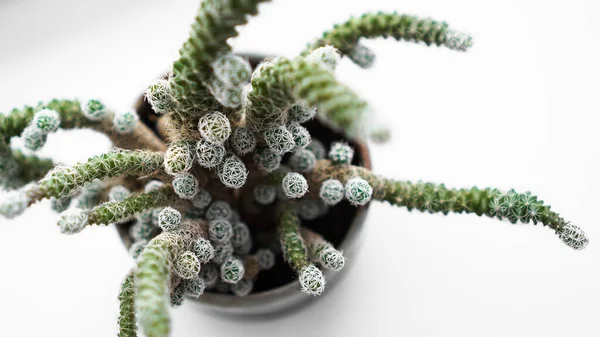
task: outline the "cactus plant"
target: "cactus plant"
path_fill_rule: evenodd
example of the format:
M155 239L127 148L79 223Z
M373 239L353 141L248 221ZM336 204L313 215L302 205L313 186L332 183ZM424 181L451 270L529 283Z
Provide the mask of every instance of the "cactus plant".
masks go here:
M278 243L285 260L296 275L302 292L317 296L325 290L326 280L321 268L339 271L346 263L343 253L314 229L302 226L341 204L364 207L373 200L430 213L472 213L509 221L545 225L552 229L564 243L575 249L583 249L589 242L582 230L566 221L531 193L504 192L491 188L452 189L440 184L391 180L360 166L356 150L347 142L370 134L383 141L385 132L367 129L363 120L370 117L367 103L335 77L334 70L343 56L361 67L370 68L376 55L359 42L361 38L389 37L466 51L472 44L471 38L438 21L393 13L369 13L333 27L294 58L281 57L265 61L253 70L246 59L233 54L228 41L265 0L204 0L169 75L148 85L145 97L157 116L169 126L162 135L141 122L136 110L114 111L98 99L83 101L58 99L18 109L0 117L0 185L11 189L0 202L0 215L10 219L21 215L29 205L48 198L61 213L58 223L61 233L75 234L92 225L124 226L129 229L130 250L137 267L123 281L120 296L119 336L136 336L137 323L148 337L168 337L170 330L168 304L179 306L185 297L200 298L205 291L225 291L242 298L253 293L258 273L272 268L277 262L273 244ZM21 136L27 148L34 151L43 147L49 134L59 129L90 128L108 135L116 149L72 166L62 166L10 148L10 138ZM257 241L257 230L244 218L253 214L271 218L278 226L269 229L276 239L267 244ZM332 142L312 133L303 125L317 118L332 129L343 132L345 139ZM68 208L72 197L78 200L76 207Z

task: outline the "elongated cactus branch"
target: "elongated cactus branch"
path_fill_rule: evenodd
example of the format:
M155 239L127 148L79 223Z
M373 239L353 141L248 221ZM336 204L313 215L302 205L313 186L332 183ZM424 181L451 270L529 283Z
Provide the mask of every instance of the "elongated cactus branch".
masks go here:
M313 261L328 269L338 271L342 269L345 263L345 259L342 253L336 249L332 244L328 242L320 235L305 227L301 228L301 234L305 241L309 255Z
M389 13L378 12L376 13L366 13L359 17L354 17L341 24L336 24L331 30L324 32L321 38L308 45L302 54L307 55L317 48L328 45L334 46L344 55L352 54L357 47L360 38L374 38L381 37L386 38L390 37L399 40L403 39L407 41L423 42L428 46L434 44L438 46L444 45L449 48L463 51L472 45L470 36L456 32L450 29L447 23L433 20L428 18L423 19L413 16L399 14L395 12Z
M40 200L44 198L55 197L57 198L70 195L85 185L96 179L100 180L123 175L137 176L154 174L158 172L162 169L163 161L163 154L159 152L121 150L123 151L115 151L92 157L85 163L80 163L70 167L59 167L51 172L43 179L39 183L35 199Z
M517 193L513 190L504 192L491 188L480 189L476 187L465 189L450 189L441 184L421 182L399 181L381 177L364 168L350 165L334 165L329 161L321 160L310 174L309 181L312 186L318 186L327 179L334 178L346 183L353 178L360 177L368 182L373 190L372 194L374 199L388 202L393 205L405 207L410 210L416 209L422 212L449 214L449 212L460 213L473 213L479 216L485 215L492 218L505 219L513 223L519 222L526 223L540 223L553 229L566 244L576 249L583 249L587 244L587 239L581 230L577 227L572 225L550 209L550 207L529 193ZM564 238L566 232L572 232L576 238Z
M308 105L317 107L319 113L325 116L334 124L349 131L354 131L355 127L366 107L366 103L362 100L350 89L337 81L329 69L320 62L299 58L292 59L278 58L269 63L262 66L259 73L252 79L252 90L248 95L249 105L247 109L247 125L254 130L263 130L288 122L287 109L300 100L306 101Z
M313 265L309 258L307 249L303 239L300 233L300 219L297 217L292 208L286 207L283 211L280 217L279 230L281 244L285 259L292 268L299 276L302 291L308 294L315 295L319 295L323 292L325 285L325 280L320 270Z
M76 100L54 99L45 103L40 103L35 107L27 106L21 109L14 109L7 115L0 115L0 143L8 144L11 138L22 134L33 118L35 113L43 109L49 109L57 112L60 117L60 128L65 129L90 128L100 132L106 134L117 147L128 149L146 149L158 151L165 151L166 145L157 136L142 123L137 123L131 133L124 134L116 131L110 117L97 120L91 120L84 114L80 102ZM113 113L107 112L108 117Z
M119 316L118 320L119 328L118 337L137 337L137 328L135 312L135 292L134 273L130 272L126 277L121 286L121 290L118 298L119 300Z
M174 98L181 106L180 108L184 114L208 108L213 108L220 105L218 103L205 86L205 81L210 80L213 75L212 65L218 57L230 51L231 47L227 43L228 39L237 36L236 27L246 23L248 15L253 15L257 13L259 3L267 1L268 0L238 0L234 1L206 0L201 3L200 8L191 28L190 36L180 50L180 58L173 64L173 77L170 82Z
M137 310L139 322L144 333L149 337L168 337L170 329L170 320L168 312L169 294L169 284L171 276L171 269L173 262L185 247L185 240L181 235L165 232L151 240L141 253L137 261L137 268L135 272L135 282L137 290L135 303Z
M95 224L106 225L127 219L138 213L159 207L164 207L176 201L178 198L171 185L165 185L157 189L146 193L127 197L121 201L110 201L102 204L92 209L88 216L88 224Z

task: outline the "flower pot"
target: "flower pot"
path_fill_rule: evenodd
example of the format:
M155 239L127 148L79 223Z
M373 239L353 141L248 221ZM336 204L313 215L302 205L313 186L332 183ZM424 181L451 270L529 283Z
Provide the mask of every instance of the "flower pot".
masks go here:
M318 299L300 292L300 285L291 269L280 254L277 254L276 263L272 269L260 272L254 286L252 293L244 297L238 297L232 294L218 292L216 289L207 290L196 301L204 306L221 313L251 315L263 315L283 312L288 309L300 307L301 304ZM361 207L352 206L346 200L330 208L327 214L311 221L303 221L303 225L320 234L337 248L343 251L345 256L351 260L356 248L359 234L363 226L369 205ZM345 141L355 148L355 155L352 164L372 168L368 149L365 143L355 139L350 139L341 132L330 127L318 118L303 124L310 132L313 138L320 139L326 146L334 141ZM135 108L139 115L141 121L153 130L157 135L161 136L159 118L141 95L137 101ZM242 213L242 218L253 232L253 242L266 241L253 231L257 226L264 227L266 222L271 222L275 226L273 220L266 217L254 216L250 219L245 218ZM117 224L117 230L126 247L130 247L132 241L129 235L129 229L133 222ZM341 271L336 273L325 269L326 287L331 288L348 267ZM256 67L265 57L252 54L241 54L250 61L252 67ZM272 234L268 241L278 242Z

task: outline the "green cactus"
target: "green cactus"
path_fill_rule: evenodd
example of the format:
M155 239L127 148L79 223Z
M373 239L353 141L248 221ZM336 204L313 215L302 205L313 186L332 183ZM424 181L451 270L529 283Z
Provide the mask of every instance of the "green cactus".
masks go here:
M428 46L434 44L438 46L444 45L451 49L464 51L473 44L470 36L451 30L446 23L433 20L428 18L423 19L413 16L399 14L395 12L389 13L379 12L375 13L366 13L359 17L354 17L343 23L335 25L330 31L325 32L321 38L310 44L303 53L305 55L319 47L330 45L336 48L344 55L352 53L357 46L360 38L366 38L389 37L399 40L403 39L407 41L423 42Z
M135 290L134 273L130 272L126 277L121 286L121 291L118 298L119 300L119 319L118 317L119 330L118 337L137 337L137 328L135 310Z
M135 336L137 323L148 337L167 337L170 331L169 306L180 307L185 296L198 299L206 292L222 292L243 299L257 290L263 271L280 272L283 268L276 247L279 242L285 262L297 276L302 292L320 296L327 282L320 268L339 270L348 262L327 235L326 220L336 219L343 207L365 207L370 201L383 201L396 206L432 213L470 213L513 222L542 224L553 229L561 240L574 249L583 249L589 241L581 229L569 223L531 193L503 192L493 188L447 188L443 184L403 181L380 177L366 168L353 165L365 159L355 136L368 136L382 142L391 136L385 125L373 127L371 109L361 97L336 78L336 66L344 55L363 68L372 67L376 54L361 43L362 38L390 37L463 51L472 45L471 37L449 28L447 23L394 13L369 13L333 27L295 57L269 59L251 69L249 59L233 54L227 39L237 36L237 27L246 23L265 0L203 0L189 33L169 74L149 84L144 97L156 115L137 115L145 109L114 111L98 98L84 101L57 99L0 114L0 186L13 189L0 199L0 215L12 220L38 201L51 198L53 208L61 213L57 224L62 233L75 235L91 224L117 225L137 266L123 281L120 296L119 336ZM49 134L59 129L87 128L103 133L111 140L116 150L90 157L87 161L66 167L9 147L12 137L21 137L29 150L41 149ZM69 208L72 198L76 207Z

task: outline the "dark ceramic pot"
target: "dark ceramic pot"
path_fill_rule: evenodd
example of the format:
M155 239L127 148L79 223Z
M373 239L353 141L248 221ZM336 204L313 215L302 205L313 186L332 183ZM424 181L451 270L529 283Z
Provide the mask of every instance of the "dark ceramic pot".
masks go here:
M241 315L263 315L281 313L318 299L300 292L300 285L292 271L279 253L276 264L271 270L261 272L256 280L253 292L246 297L238 297L231 294L220 293L215 290L207 290L196 302L217 312ZM352 261L359 241L359 235L363 226L368 210L368 205L358 208L350 205L346 200L331 208L329 213L312 221L303 221L303 225L320 234L336 247L344 252L345 257ZM350 139L338 130L334 130L317 118L303 125L310 131L312 136L325 144L329 144L333 141L345 141L355 148L354 165L359 165L371 169L371 162L368 149L365 143L355 139ZM160 136L159 118L142 96L137 100L135 108L140 116L140 120ZM324 274L327 281L327 289L331 288L350 266L348 263L342 271L336 272L325 270ZM130 246L132 241L129 235L129 228L133 223L117 224L117 230L126 247ZM254 68L266 57L253 54L240 54L248 59ZM251 229L253 224L248 223Z

